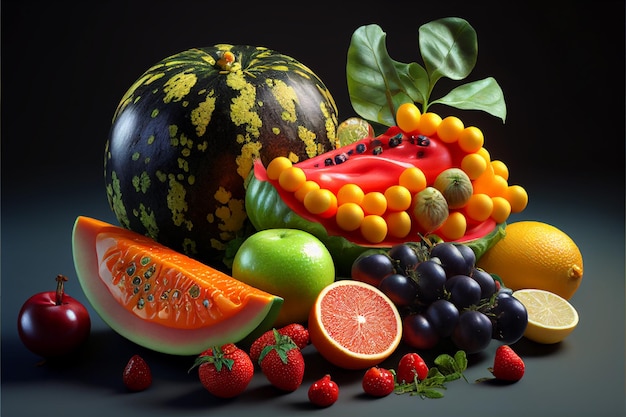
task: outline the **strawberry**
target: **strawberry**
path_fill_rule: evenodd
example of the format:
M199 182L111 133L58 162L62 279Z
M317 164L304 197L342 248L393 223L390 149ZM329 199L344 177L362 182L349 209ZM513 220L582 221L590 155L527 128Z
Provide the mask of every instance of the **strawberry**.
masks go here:
M278 329L278 332L282 335L288 335L298 347L300 349L302 349L308 345L310 341L308 331L302 324L296 323L292 323ZM275 339L273 329L265 332L254 341L250 347L250 357L254 363L258 363L259 357L264 347L275 343Z
M250 347L249 351L249 355L253 363L259 363L259 358L262 351L266 346L272 345L275 341L274 330L276 329L272 329L265 332L260 336L254 340Z
M413 383L416 375L419 381L423 381L428 375L429 369L425 362L419 354L415 353L407 353L401 357L398 365L396 378L398 382Z
M280 334L276 329L273 329L274 339L274 343L264 347L259 356L259 363L263 373L271 384L284 391L295 391L301 384L303 379L305 363L301 351L289 336Z
M124 369L123 374L123 384L131 391L142 391L148 388L152 382L151 370L146 362L141 356L136 354L131 357Z
M388 395L394 391L395 385L395 378L394 371L375 366L370 368L366 371L362 380L362 386L365 393L372 396L379 397L383 397Z
M308 391L308 397L311 403L319 407L327 407L333 404L337 401L339 393L338 385L332 380L329 374L326 375L312 384Z
M496 350L493 367L488 368L496 379L513 382L518 381L523 377L525 370L525 364L519 355L508 345L501 345Z
M239 395L245 390L252 379L254 371L254 366L248 354L234 344L230 343L219 347L214 347L206 350L197 357L190 371L194 368L198 366L198 374L201 382L205 389L215 396L222 398L231 398Z
M289 336L298 347L301 350L305 348L310 342L309 332L307 328L301 324L297 323L291 323L277 330L280 334Z

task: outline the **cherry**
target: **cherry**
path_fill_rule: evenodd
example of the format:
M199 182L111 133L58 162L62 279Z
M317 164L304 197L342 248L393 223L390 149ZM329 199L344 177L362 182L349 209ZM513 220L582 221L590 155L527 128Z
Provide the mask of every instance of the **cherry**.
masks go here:
M57 284L56 291L41 292L30 297L23 305L18 316L18 330L19 336L25 346L32 352L45 358L61 356L72 352L85 342L89 335L91 327L91 321L88 311L80 302L64 293L64 284L69 278L59 274L56 278Z

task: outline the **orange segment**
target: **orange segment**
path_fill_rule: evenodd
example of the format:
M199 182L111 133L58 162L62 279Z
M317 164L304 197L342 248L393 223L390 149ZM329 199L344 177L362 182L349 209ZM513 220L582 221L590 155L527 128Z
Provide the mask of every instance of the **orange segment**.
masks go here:
M359 281L347 280L339 280L325 287L318 296L309 316L308 326L311 342L324 358L335 365L345 369L364 369L378 364L390 356L399 345L402 335L402 322L398 310L389 298L374 286Z

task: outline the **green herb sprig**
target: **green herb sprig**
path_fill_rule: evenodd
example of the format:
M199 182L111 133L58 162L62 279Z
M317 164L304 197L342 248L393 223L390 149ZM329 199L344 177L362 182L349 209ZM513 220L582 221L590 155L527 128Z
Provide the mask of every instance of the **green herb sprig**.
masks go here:
M410 382L396 383L394 391L397 394L403 394L418 395L422 398L442 398L444 395L442 391L446 389L446 383L455 380L462 378L468 382L463 372L467 369L468 360L464 351L457 351L454 357L447 354L442 354L435 358L434 362L435 366L430 367L427 377L421 381L415 376L414 380Z
M353 33L348 51L346 71L348 90L352 106L358 115L368 121L386 126L394 126L396 110L402 103L411 102L421 105L421 112L426 113L433 104L440 104L466 110L480 110L500 118L504 124L506 117L506 107L502 90L494 78L490 77L462 84L441 97L435 99L431 97L436 83L443 78L459 81L469 76L476 63L478 55L478 45L476 31L466 20L456 17L448 17L429 22L419 27L418 34L419 49L424 66L416 62L404 63L393 60L389 55L386 46L386 33L376 24L361 26Z

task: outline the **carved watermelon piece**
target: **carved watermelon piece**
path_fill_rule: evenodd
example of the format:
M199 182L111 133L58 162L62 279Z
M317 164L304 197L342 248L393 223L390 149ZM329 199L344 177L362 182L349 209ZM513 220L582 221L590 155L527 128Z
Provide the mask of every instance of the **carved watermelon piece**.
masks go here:
M222 272L160 244L150 238L123 228L81 215L76 221L73 230L73 253L75 266L80 284L90 304L107 324L120 335L142 346L159 352L178 355L196 355L211 346L237 342L254 333L269 330L283 303L283 299L243 283Z

